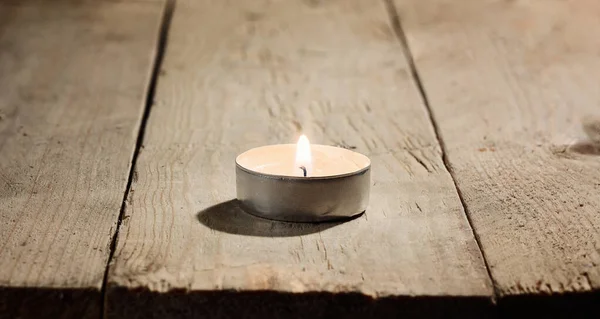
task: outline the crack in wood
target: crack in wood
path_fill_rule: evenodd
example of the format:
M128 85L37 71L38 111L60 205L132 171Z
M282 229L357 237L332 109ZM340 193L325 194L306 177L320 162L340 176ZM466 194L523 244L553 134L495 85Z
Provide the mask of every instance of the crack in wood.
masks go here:
M390 20L391 25L406 57L412 77L414 80L421 97L426 110L429 116L431 124L437 140L441 149L442 160L446 169L450 175L460 201L482 257L486 268L487 273L493 285L493 290L492 301L495 305L498 297L498 290L497 285L491 273L491 269L482 247L480 239L473 226L469 211L461 191L457 184L452 168L448 160L446 148L432 110L430 104L428 97L419 74L407 39L403 29L397 9L392 0L383 0Z
M112 239L109 248L109 255L105 269L102 286L101 293L103 300L100 317L105 319L107 312L106 306L107 294L107 287L110 264L113 259L115 254L120 227L125 220L125 211L128 200L133 201L133 198L128 198L131 188L133 182L137 180L136 162L142 148L147 123L154 100L157 81L160 74L162 64L167 44L168 33L175 5L175 0L167 0L163 9L163 15L158 34L157 48L154 60L154 64L149 82L145 106L138 131L138 135L130 166L130 170L127 183L126 189L124 193L117 223L114 231L111 230Z
M415 159L415 161L419 163L428 173L432 173L433 172L426 164L422 159L417 156L412 151L408 150L408 154Z

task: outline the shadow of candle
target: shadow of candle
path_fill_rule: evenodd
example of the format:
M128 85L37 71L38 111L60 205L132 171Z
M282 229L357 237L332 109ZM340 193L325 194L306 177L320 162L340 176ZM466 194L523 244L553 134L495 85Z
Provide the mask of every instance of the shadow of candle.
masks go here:
M594 117L583 119L582 126L583 130L587 136L587 139L580 141L568 146L568 150L579 154L586 155L600 156L600 120Z
M585 119L582 123L582 129L586 136L586 138L575 141L571 143L557 146L551 151L556 155L567 158L576 158L571 155L575 154L589 156L600 156L600 119L594 118Z
M594 142L584 141L579 141L567 147L568 151L583 155L600 156L600 144L592 143Z
M313 223L295 223L275 221L257 217L246 212L241 208L238 201L233 199L210 207L201 211L196 215L200 223L214 230L226 233L249 236L264 237L286 237L299 236L319 232L324 230L344 223L363 215L361 214L353 218L340 221Z

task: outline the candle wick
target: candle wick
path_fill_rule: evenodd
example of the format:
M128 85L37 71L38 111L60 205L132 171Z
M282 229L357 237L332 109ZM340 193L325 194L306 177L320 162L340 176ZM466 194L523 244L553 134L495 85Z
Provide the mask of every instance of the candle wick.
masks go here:
M299 167L303 172L303 176L306 177L307 175L307 171L305 166L301 166Z

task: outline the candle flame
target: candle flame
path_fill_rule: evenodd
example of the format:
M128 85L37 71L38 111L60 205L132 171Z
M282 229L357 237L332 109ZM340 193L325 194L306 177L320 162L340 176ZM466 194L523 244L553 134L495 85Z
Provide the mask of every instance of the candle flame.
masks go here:
M312 160L310 143L308 139L305 135L301 135L298 141L296 153L295 168L299 175L300 176L309 176L312 172Z

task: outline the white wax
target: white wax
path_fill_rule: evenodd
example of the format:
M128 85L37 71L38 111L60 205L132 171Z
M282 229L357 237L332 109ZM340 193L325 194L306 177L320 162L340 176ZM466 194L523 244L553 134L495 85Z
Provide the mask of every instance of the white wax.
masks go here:
M237 157L236 162L245 169L268 175L283 176L303 177L303 172L299 167L295 167L296 148L297 144L281 144L266 146L255 148L243 153ZM370 166L370 162L369 158L359 153L342 148L322 145L311 145L312 165L312 171L308 178L313 177L328 177L351 174L362 170Z

